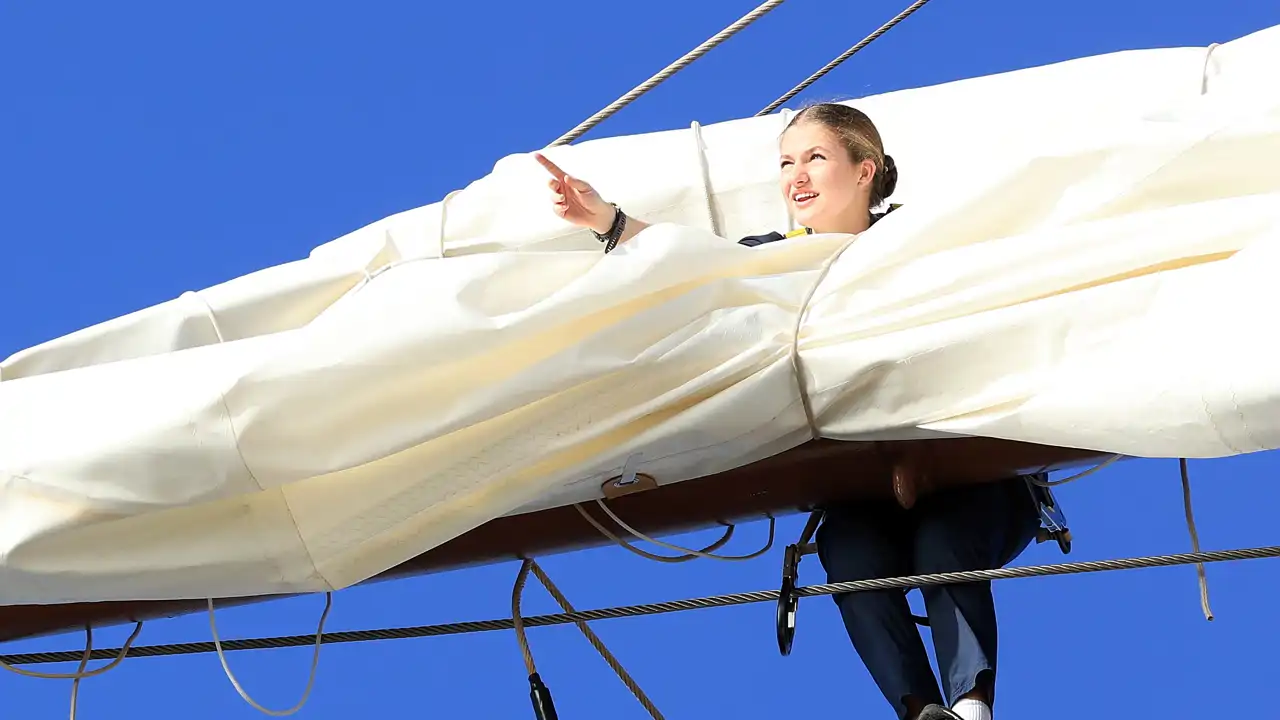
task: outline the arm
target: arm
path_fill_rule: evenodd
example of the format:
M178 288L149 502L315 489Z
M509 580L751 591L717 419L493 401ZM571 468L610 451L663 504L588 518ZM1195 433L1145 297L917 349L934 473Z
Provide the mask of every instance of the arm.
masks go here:
M621 209L601 198L591 185L566 173L553 162L540 153L535 153L535 158L552 176L548 183L552 193L553 208L556 214L575 225L589 229L598 235L606 235L613 227L615 222L624 222L617 244L627 241L649 226L645 221L625 215ZM747 246L757 246L804 234L808 230L800 230L785 234L774 232L763 235L749 236L740 240L739 244Z
M553 177L547 182L552 192L553 208L556 214L575 225L589 229L599 235L607 234L617 221L623 221L618 216L623 210L607 202L586 182L569 175L542 154L535 152L535 157ZM624 229L618 240L618 244L624 243L649 226L645 221L626 216Z

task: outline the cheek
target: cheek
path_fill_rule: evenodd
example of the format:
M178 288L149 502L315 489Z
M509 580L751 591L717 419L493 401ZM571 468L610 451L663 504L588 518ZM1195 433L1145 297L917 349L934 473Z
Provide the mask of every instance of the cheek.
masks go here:
M838 204L843 205L853 200L857 194L857 175L853 173L846 167L833 167L827 166L824 170L822 179L826 188L825 194Z

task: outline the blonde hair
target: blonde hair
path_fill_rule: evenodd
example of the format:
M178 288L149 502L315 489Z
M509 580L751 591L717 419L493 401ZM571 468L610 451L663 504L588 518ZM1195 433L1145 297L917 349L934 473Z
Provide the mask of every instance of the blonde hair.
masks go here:
M876 127L866 114L852 107L836 103L816 103L800 110L788 124L784 132L794 126L804 123L816 123L837 136L855 163L871 160L876 168L870 195L870 207L875 208L891 196L896 186L898 174L893 158L885 153L882 140Z

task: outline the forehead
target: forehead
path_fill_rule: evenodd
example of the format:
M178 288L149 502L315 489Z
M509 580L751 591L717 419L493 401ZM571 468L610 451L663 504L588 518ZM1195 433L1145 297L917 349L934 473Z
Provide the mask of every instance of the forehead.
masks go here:
M783 135L780 142L780 150L783 154L791 155L803 152L815 146L820 146L829 150L840 147L839 139L835 134L820 124L811 122L802 122L788 129Z

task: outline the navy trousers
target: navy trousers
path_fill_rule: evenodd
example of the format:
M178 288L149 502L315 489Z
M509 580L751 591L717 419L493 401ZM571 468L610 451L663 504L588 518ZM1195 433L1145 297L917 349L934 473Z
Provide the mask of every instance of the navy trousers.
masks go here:
M830 582L834 582L1002 567L1019 555L1034 538L1040 519L1021 476L1002 481L952 489L921 498L910 511L890 500L827 507L825 519L815 536L819 555ZM925 703L944 703L921 638L914 624L903 589L834 594L851 641L884 696L893 705L900 719L906 718L905 696L915 696ZM921 588L948 707L981 683L993 699L997 648L997 622L990 582Z

